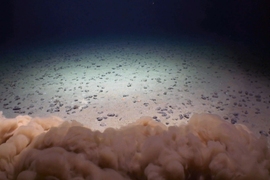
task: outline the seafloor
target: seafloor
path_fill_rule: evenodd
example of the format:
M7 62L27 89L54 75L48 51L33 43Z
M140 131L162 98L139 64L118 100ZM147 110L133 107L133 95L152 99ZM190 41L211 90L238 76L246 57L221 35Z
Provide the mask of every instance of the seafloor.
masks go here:
M0 109L7 118L14 117L18 115L43 116L55 115L67 120L76 120L92 129L103 130L108 127L119 127L135 121L142 116L149 116L167 125L177 125L181 123L186 123L193 113L211 113L219 115L227 122L244 124L257 135L262 134L268 136L270 125L269 119L270 115L269 107L270 101L270 77L259 70L261 65L257 56L250 53L248 48L238 48L237 44L229 44L223 45L219 42L214 42L183 40L169 40L150 38L118 38L105 39L93 39L46 45L10 51L1 58L0 75Z

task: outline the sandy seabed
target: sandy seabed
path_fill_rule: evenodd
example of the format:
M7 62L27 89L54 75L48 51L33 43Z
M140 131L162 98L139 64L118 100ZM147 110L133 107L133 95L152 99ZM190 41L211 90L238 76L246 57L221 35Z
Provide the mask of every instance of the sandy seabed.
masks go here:
M267 143L270 125L269 117L270 91L270 78L256 69L257 65L249 66L248 61L256 62L256 57L239 52L234 48L223 47L218 44L167 41L161 40L122 39L118 40L101 40L84 43L78 42L37 48L19 53L9 53L4 56L0 68L0 110L4 112L1 121L1 151L3 155L1 167L2 175L6 179L22 178L53 179L73 179L99 179L113 177L131 179L204 179L218 179L222 177L226 179L268 179L269 168ZM50 157L46 163L56 165L46 169L42 166L44 154L54 157L64 154L57 165ZM143 120L135 121L142 116L150 116ZM219 114L219 118L204 113ZM92 167L90 172L82 167ZM11 146L14 151L6 152ZM180 172L172 176L172 171ZM70 137L73 144L68 145ZM253 177L250 172L259 175ZM57 167L62 168L63 175ZM81 169L76 168L76 162ZM55 175L54 169L59 170ZM72 140L72 133L76 134ZM74 160L75 164L69 164Z
M267 135L270 127L269 121L270 87L270 78L258 70L255 63L249 65L248 61L257 62L256 57L239 52L234 47L228 48L222 47L218 44L183 42L176 42L130 39L120 40L93 41L89 43L77 42L37 48L20 52L22 53L12 52L6 55L1 59L0 74L0 107L6 117L14 117L19 114L34 116L44 116L55 115L67 120L74 119L94 129L103 130L108 127L117 127L128 124L142 116L150 116L167 125L176 125L188 120L193 112L218 114L224 119L233 123L239 122L245 124L257 135L260 131ZM89 119L89 114L97 120Z

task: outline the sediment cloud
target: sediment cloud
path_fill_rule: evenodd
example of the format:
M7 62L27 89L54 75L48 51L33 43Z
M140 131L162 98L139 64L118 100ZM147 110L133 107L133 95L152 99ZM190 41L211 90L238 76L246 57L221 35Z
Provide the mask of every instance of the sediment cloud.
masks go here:
M34 118L27 116L18 116L12 119L8 119L1 115L0 120L0 179L14 179L23 180L46 179L76 180L89 179L97 180L124 179L156 180L193 179L205 180L214 179L261 179L270 179L270 155L265 136L258 138L243 125L239 124L232 125L215 115L207 114L194 114L185 125L167 127L160 123L156 122L149 117L142 117L134 123L119 129L108 128L103 132L92 130L75 121L64 121L57 117L43 118Z

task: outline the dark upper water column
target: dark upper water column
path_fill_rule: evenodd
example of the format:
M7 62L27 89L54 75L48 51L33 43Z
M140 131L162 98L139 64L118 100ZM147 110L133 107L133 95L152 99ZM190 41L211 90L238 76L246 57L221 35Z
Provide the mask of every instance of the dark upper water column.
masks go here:
M94 36L108 34L158 34L179 36L186 33L191 34L200 35L208 33L234 40L241 41L248 44L252 44L256 48L267 49L270 39L270 9L270 2L267 0L260 0L256 1L252 0L239 1L231 0L191 0L187 1L173 0L138 0L134 1L120 0L115 1L107 0L82 0L78 1L74 0L60 0L46 1L26 0L22 1L14 0L1 0L0 5L0 44L10 41L39 41L61 37L66 38L71 38L81 36Z

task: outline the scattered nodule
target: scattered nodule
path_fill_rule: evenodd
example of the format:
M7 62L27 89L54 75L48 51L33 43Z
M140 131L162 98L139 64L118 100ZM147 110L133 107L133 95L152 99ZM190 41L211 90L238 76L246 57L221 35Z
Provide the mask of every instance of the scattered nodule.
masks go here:
M19 106L16 106L12 109L15 111L17 111L21 109Z
M183 116L187 119L189 119L189 114L187 113L186 112Z
M263 135L267 137L268 136L267 132L261 130L261 131L258 132L262 135Z
M232 117L231 122L233 124L237 123L237 121L234 117L233 119Z
M114 117L116 115L113 113L108 113L107 116L110 117Z
M181 114L179 116L180 121L181 120L185 117Z
M99 121L102 121L104 119L101 117L97 117L98 122Z

